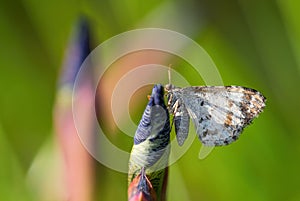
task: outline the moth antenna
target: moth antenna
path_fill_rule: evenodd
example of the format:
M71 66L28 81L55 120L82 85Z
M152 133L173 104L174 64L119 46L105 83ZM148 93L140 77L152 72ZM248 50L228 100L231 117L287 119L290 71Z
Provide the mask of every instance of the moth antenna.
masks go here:
M169 84L171 84L171 67L172 65L170 63L168 70L168 74Z

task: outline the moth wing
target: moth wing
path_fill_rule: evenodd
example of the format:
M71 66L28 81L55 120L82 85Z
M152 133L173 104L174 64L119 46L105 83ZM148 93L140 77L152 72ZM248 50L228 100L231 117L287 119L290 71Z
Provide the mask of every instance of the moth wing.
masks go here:
M177 111L174 115L174 122L176 137L178 143L181 147L183 145L188 136L189 130L189 125L190 119L189 114L184 104L180 104Z
M194 123L197 135L203 144L207 146L218 146L227 145L238 139L238 138L245 127L251 123L253 119L259 115L265 106L265 97L255 90L237 86L222 86L212 87L208 86L206 87L190 87L182 89L182 99L190 117Z

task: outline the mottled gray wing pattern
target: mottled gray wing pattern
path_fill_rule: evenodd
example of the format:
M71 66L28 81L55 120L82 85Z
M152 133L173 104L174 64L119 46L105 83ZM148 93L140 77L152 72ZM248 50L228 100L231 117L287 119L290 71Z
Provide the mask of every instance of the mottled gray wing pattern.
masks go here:
M186 139L187 139L189 131L189 126L190 118L187 109L186 109L184 104L182 104L178 107L178 111L175 113L174 118L174 122L175 130L177 141L180 146L182 146Z
M185 106L182 102L182 99L180 98L180 94L174 93L168 93L168 105L170 112L170 113L174 115L172 122L172 126L174 123L175 128L176 138L179 145L182 146L187 138L188 136L189 130L189 126L190 118L187 110Z
M175 130L177 141L181 147L187 138L189 133L190 122L190 118L188 113L185 107L182 107L182 110L180 115L175 114L174 118L174 122Z
M243 128L250 124L254 118L258 116L262 111L265 106L265 97L255 90L237 86L208 86L204 87L192 87L182 88L180 91L180 97L188 112L188 113L194 124L199 138L204 145L209 146L220 146L229 144L237 139L243 130Z

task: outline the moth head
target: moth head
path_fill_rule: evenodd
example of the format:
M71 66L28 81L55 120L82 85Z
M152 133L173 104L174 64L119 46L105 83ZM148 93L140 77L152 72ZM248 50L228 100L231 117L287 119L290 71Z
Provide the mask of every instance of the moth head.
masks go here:
M175 86L171 84L166 84L165 87L165 91L169 92L170 91L175 88Z

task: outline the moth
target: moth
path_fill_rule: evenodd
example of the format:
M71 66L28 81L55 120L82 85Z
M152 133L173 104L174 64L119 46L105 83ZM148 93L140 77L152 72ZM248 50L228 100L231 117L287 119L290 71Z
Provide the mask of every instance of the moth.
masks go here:
M244 128L252 122L263 110L265 106L266 98L259 92L253 89L240 86L194 86L182 88L169 84L165 85L165 91L167 92L168 106L170 114L173 114L173 122L175 127L175 131L178 144L182 146L188 135L189 131L189 123L191 119L195 127L198 137L204 146L221 146L230 144L238 139Z

